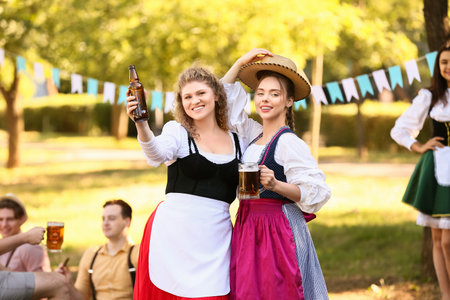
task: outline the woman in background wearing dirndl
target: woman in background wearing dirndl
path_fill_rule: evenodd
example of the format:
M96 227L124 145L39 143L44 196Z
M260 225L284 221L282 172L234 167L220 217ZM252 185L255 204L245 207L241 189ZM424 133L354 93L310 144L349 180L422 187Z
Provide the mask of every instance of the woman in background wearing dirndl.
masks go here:
M227 94L231 127L240 134L249 145L243 156L243 162L258 162L260 169L261 199L241 200L233 233L231 261L231 299L243 300L296 299L320 300L329 298L322 272L306 222L315 217L315 213L328 201L331 193L325 182L325 177L312 156L308 147L294 132L292 106L294 101L301 100L310 94L310 85L302 71L297 71L296 66L290 59L276 55L264 49L254 49L238 59L222 80ZM248 117L244 110L247 98L246 92L239 82L235 82L236 77L256 92L254 98L256 110L262 120L263 126Z
M141 243L133 299L171 300L188 299L217 300L225 300L229 298L230 286L229 278L232 225L229 212L229 204L235 200L238 181L238 165L241 155L240 142L237 135L227 129L227 105L225 92L217 77L205 69L196 67L187 69L179 76L175 115L176 121L170 121L165 124L161 134L155 137L146 122L136 122L138 139L149 164L156 167L162 163L168 164L168 174L165 200L159 204L148 220ZM134 96L128 98L127 114L133 119L132 112L136 107Z
M446 44L438 52L434 68L431 87L427 89L421 89L409 108L399 117L391 131L391 136L396 142L412 151L423 154L412 175L402 201L413 206L419 211L417 219L417 225L431 227L433 246L433 261L443 300L450 300L450 149L449 145L450 121L450 45ZM431 118L433 125L433 136L423 145L415 139L422 129L427 116Z

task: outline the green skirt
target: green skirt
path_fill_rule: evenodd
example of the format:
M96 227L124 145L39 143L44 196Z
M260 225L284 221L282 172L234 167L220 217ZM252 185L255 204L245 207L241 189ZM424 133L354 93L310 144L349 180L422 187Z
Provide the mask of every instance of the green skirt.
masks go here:
M414 207L421 212L435 217L450 216L450 186L442 186L437 183L435 175L434 160L433 151L427 151L420 159L411 177L404 195L402 201Z

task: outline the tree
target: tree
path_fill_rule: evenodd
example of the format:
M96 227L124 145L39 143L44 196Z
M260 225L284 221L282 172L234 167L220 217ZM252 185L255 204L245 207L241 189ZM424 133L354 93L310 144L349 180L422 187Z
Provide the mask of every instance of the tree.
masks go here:
M425 27L427 36L428 46L430 51L435 51L446 42L449 37L448 10L448 0L424 0L424 5L423 12L425 20ZM422 268L424 276L435 277L433 261L432 236L430 227L424 227L423 243L422 248Z

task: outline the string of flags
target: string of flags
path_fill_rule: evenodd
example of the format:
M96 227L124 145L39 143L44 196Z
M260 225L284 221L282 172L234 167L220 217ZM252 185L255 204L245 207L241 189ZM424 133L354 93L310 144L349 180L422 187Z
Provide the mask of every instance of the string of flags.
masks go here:
M353 99L357 100L364 99L368 94L375 95L374 87L371 82L369 76L373 78L377 90L380 94L384 89L391 91L395 89L397 85L403 88L403 77L400 65L392 66L387 69L388 79L385 69L376 70L371 73L343 79L339 82L337 81L329 82L321 86L312 86L312 93L314 100L317 105L325 105L334 104L338 101L345 103L349 103ZM410 60L404 63L404 67L408 81L410 85L416 80L421 83L421 78L417 62L426 58L427 66L432 77L435 62L437 55L437 51L433 51L417 59ZM174 108L175 92L164 92L156 91L151 91L151 97L147 103L152 111L158 109L167 113ZM112 82L103 82L103 102L114 104L116 95L116 85L119 91L117 103L126 105L126 94L128 87L124 85L118 85ZM72 73L70 77L71 79L71 93L83 94L83 75ZM33 62L33 77L36 82L43 82L46 78L44 67L41 63ZM87 94L97 97L99 90L100 81L93 78L86 78L87 84ZM52 80L59 91L60 87L60 69L51 67L51 76L47 77ZM16 55L16 63L18 72L26 72L26 59L20 55ZM294 103L294 110L307 109L306 98ZM4 67L5 54L5 50L0 48L0 67ZM250 114L250 101L251 97L248 93L245 110ZM360 94L358 93L357 84L359 88Z

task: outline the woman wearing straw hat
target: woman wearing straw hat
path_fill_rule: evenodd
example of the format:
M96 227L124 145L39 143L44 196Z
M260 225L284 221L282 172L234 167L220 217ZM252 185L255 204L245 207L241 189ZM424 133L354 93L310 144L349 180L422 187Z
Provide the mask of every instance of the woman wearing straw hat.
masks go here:
M230 122L234 130L244 137L249 145L243 156L243 162L258 162L260 169L260 199L248 200L241 199L232 239L231 270L231 299L328 299L326 286L315 250L306 222L315 217L313 213L317 212L330 198L330 190L325 183L325 177L312 156L307 145L294 133L292 106L294 101L301 100L310 94L310 84L302 71L297 71L296 66L290 59L272 53L264 49L253 49L237 60L222 80L228 97ZM248 117L244 111L247 95L240 83L234 83L236 77L256 92L254 98L256 110L262 120L262 125Z

